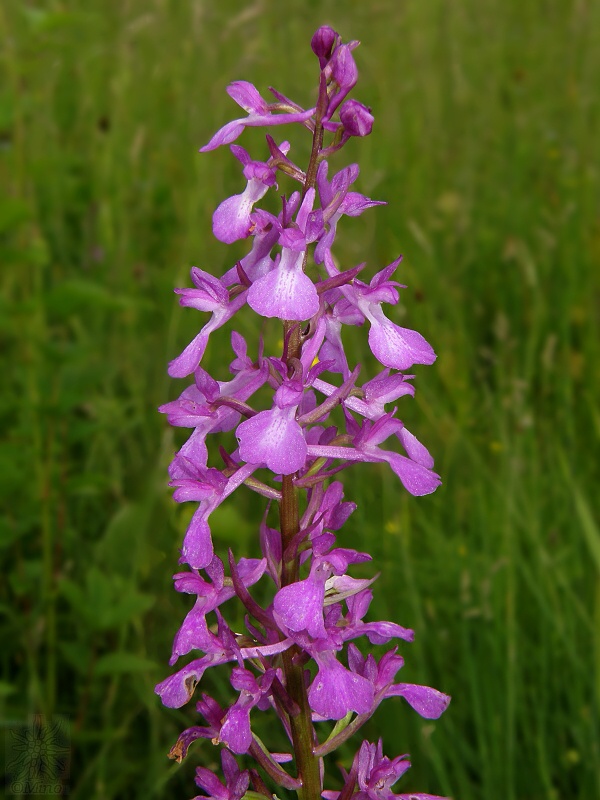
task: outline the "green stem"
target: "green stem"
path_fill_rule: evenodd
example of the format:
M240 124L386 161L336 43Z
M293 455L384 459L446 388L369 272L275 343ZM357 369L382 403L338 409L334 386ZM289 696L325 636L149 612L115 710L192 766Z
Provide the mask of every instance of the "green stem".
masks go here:
M320 77L319 96L316 109L315 128L310 159L306 174L306 178L303 190L303 197L310 187L314 187L316 183L316 174L323 143L323 132L322 119L327 109L327 89L326 80L324 75L321 71Z
M308 700L303 665L298 662L299 650L295 646L284 652L282 657L286 688L289 695L299 707L299 714L290 717L290 722L295 759L298 776L302 783L302 788L297 791L302 800L319 800L321 791L319 760L314 754L316 739L311 717L311 712ZM293 483L293 475L283 476L282 497L280 508L280 517L283 552L299 530L298 492ZM298 580L299 562L297 557L291 561L282 563L282 586L288 585Z

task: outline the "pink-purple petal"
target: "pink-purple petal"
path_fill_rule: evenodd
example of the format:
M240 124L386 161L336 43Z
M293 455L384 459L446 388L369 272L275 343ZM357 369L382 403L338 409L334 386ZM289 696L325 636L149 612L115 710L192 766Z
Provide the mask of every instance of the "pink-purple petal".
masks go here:
M269 273L253 283L248 293L248 304L256 313L268 318L278 318L284 320L304 320L309 319L316 314L319 308L319 298L313 282L300 268L287 268L281 265L281 260L280 265L276 267ZM300 264L303 259L300 254Z
M213 214L213 234L219 241L229 244L248 236L251 228L250 216L253 204L249 195L247 191L240 194L234 195L222 201Z
M283 410L276 408L263 411L239 425L236 433L239 443L240 457L245 461L255 464L266 464L269 469L278 474L291 474L299 470L305 463L307 447L302 430L293 415L293 408Z
M415 331L397 326L382 314L377 318L370 315L371 326L368 337L369 345L376 358L385 366L396 369L403 370L408 369L415 364L432 364L436 358L435 352L420 333Z
M274 599L274 608L275 618L281 622L292 631L297 632L305 630L314 638L325 638L326 635L323 618L324 582L315 580L311 577L286 586L278 591Z
M227 713L222 727L219 736L220 741L227 745L235 754L242 754L247 752L252 742L252 737L249 714L250 708L241 706L237 703L231 707Z
M240 136L244 129L245 125L245 119L237 119L228 123L216 132L207 144L200 148L200 152L206 152L215 149L220 146L232 143Z
M200 332L186 347L181 354L170 362L168 369L168 374L174 378L181 378L191 374L196 368L202 359L205 351L209 336L209 333L203 328Z
M404 456L394 453L388 453L386 459L395 473L400 479L405 488L414 496L422 496L434 492L441 483L441 478L434 472Z
M405 428L403 428L396 434L409 457L420 465L429 469L433 468L434 464L434 460L425 446L420 443L416 437Z
M360 714L367 713L371 710L374 699L373 687L370 682L361 676L348 670L336 660L332 653L325 658L318 659L319 670L309 689L308 697L311 708L322 718L338 720L343 718L350 710Z
M186 563L194 569L199 569L207 567L212 560L214 554L210 528L206 520L206 513L201 505L193 515L184 538L180 563Z
M421 685L400 683L393 685L384 693L386 697L400 696L405 698L410 705L423 717L427 719L435 719L439 718L449 705L451 698L447 695L433 688Z
M268 105L256 88L252 83L245 81L233 81L226 89L228 95L241 107L250 114L268 114Z

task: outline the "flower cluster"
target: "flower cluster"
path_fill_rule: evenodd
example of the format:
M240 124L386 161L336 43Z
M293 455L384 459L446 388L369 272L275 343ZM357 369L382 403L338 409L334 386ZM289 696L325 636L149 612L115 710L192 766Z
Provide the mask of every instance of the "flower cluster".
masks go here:
M428 451L396 416L396 401L415 392L406 369L435 361L434 350L418 332L394 324L381 307L398 303L400 284L392 279L400 258L379 271L368 282L358 279L365 265L342 269L332 251L342 216L356 216L380 204L353 189L360 170L354 163L329 176L328 159L351 138L369 135L374 120L368 107L347 97L358 79L352 52L359 42L343 43L334 29L321 27L311 41L321 69L316 106L305 109L271 88L275 102L267 102L249 82L237 81L227 91L246 114L222 127L201 151L228 145L241 166L246 188L219 204L213 216L213 234L225 244L248 238L248 253L219 279L195 266L191 272L193 288L176 289L180 303L210 315L195 338L169 366L170 376L194 378L178 399L161 407L171 425L192 429L190 437L171 462L170 475L175 501L197 503L183 541L180 562L186 569L174 576L176 590L196 598L173 642L171 665L193 651L198 655L155 688L166 706L178 708L191 700L206 669L229 663L229 681L236 695L227 708L203 692L196 705L206 724L184 730L169 755L183 760L191 743L200 737L222 747L222 779L206 768L198 768L196 782L208 798L240 800L248 790L271 799L271 784L302 792L303 800L329 800L409 798L392 794L390 787L410 765L405 755L392 760L383 756L381 744L363 742L339 792L323 790L323 759L359 729L386 698L402 697L423 717L434 720L445 710L450 697L427 686L395 682L404 661L395 642L411 642L414 632L391 621L367 621L374 579L352 577L352 566L370 560L370 555L338 544L337 533L355 509L335 476L354 462L386 462L411 495L431 494L441 482ZM279 525L273 528L266 512L258 532L262 559L228 556L226 565L214 552L209 520L212 512L242 484L279 507ZM262 341L253 357L240 333L231 332L230 380L217 381L201 365L211 334L229 322L246 305L259 316L283 321L283 350L266 356ZM284 124L301 126L312 135L312 154L306 172L289 158L290 144L266 134L268 160L259 162L235 142L247 126L272 128ZM375 377L359 385L359 367L350 365L343 344L342 327L367 325L370 350L383 368ZM291 753L272 752L252 730L252 715L267 709L279 719ZM282 197L278 215L256 206L270 189L277 189L280 174L298 185L296 190ZM221 467L210 466L206 437L233 431L238 444L230 453L221 446ZM237 634L227 622L225 606L231 599L244 606L247 631ZM365 639L373 645L392 645L379 659L362 653L355 641ZM270 583L269 601L260 605L249 589L259 581ZM241 770L236 755L252 758L256 767Z

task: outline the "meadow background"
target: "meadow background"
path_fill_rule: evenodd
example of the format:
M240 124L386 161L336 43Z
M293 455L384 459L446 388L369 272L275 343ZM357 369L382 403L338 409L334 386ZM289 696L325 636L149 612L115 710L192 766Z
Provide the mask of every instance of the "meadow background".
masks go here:
M600 797L600 531L598 526L600 347L600 4L587 0L426 0L205 2L201 0L5 0L0 6L0 281L0 343L2 358L0 488L3 510L0 531L0 729L5 739L34 713L70 722L71 798L184 798L194 795L193 766L214 761L215 748L199 745L181 767L165 758L181 729L196 718L192 709L165 711L153 694L153 685L167 674L171 642L189 601L171 590L187 510L171 503L165 471L177 441L155 408L185 385L167 380L165 367L197 330L201 316L178 308L172 289L187 284L191 264L220 274L234 262L233 251L211 238L211 213L219 201L241 189L239 165L225 149L203 156L196 151L237 109L224 92L228 81L241 78L279 89L307 107L314 97L316 65L308 40L323 22L362 42L356 56L361 78L353 95L373 108L374 134L341 153L336 165L360 161L359 190L390 205L340 224L336 254L348 267L366 259L372 271L405 254L398 278L408 285L394 318L422 332L440 355L434 367L416 369L417 399L403 401L402 417L433 453L445 485L427 499L407 496L391 473L372 465L348 471L346 496L359 502L344 541L371 552L381 574L373 618L393 618L417 631L402 678L433 685L454 696L448 712L436 723L424 721L398 700L381 708L366 733L383 736L386 754L411 752L414 766L397 790L421 789L465 800L570 800ZM233 541L237 552L254 552L259 505L240 494L216 515L213 529L220 548ZM229 351L213 347L207 361L221 378ZM375 370L360 336L352 340L368 375ZM215 693L226 690L226 677L208 678ZM248 131L239 142L260 147L260 137Z

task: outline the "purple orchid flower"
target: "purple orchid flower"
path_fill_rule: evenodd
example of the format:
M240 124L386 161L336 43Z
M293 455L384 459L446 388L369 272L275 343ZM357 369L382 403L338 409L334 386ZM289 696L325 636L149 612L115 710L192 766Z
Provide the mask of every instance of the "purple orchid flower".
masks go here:
M308 243L313 240L314 233L308 227L315 196L315 189L309 189L299 209L295 226L283 230L279 237L279 243L282 247L282 253L271 271L253 283L248 294L248 303L255 312L265 317L278 317L279 319L300 320L308 319L318 312L319 304L317 291L312 281L303 271L304 260Z
M183 623L174 640L172 655L169 663L173 665L179 657L188 653L193 649L203 650L205 653L218 652L221 646L217 636L210 631L205 616L219 607L225 602L235 596L235 591L232 585L225 585L224 580L225 573L221 560L215 556L205 568L210 581L205 581L196 571L177 573L174 577L176 591L197 595L196 602L185 618ZM242 559L237 566L239 577L245 587L251 586L261 578L266 568L266 559Z
M315 249L314 259L317 264L323 263L326 253L333 245L337 231L337 224L342 215L353 216L359 216L366 209L380 205L385 205L385 201L374 201L357 192L350 192L349 188L356 180L359 174L359 167L355 164L349 165L336 174L329 183L327 179L328 161L322 161L317 172L317 184L325 222L329 224L329 229L320 239Z
M220 282L225 286L239 285L243 279L248 285L266 274L273 268L274 261L271 255L272 250L278 240L281 230L281 225L277 217L262 209L255 209L250 217L250 232L253 240L250 252L224 274Z
M396 795L391 791L391 787L411 766L408 756L404 755L391 759L383 755L381 738L376 745L365 741L362 745L357 756L357 780L359 791L353 796L362 800L445 800L437 796L420 793L401 794Z
M384 757L382 743L362 742L340 792L325 789L325 756L347 742L388 698L401 697L424 719L438 720L451 698L429 686L395 681L405 659L397 651L412 642L415 632L393 621L371 619L370 611L377 575L354 574L357 568L367 569L372 556L354 549L343 530L357 505L346 499L338 474L355 462L388 464L411 495L428 495L441 484L428 449L396 418L397 402L414 395L413 376L405 373L413 364L433 364L437 355L420 333L397 325L382 311L382 304L397 305L401 285L391 278L401 259L361 281L366 262L350 268L338 267L335 254L341 220L382 204L355 190L360 168L352 163L329 177L329 159L352 138L369 135L373 127L371 108L348 96L357 82L356 41L344 42L333 28L322 26L310 42L320 66L316 106L307 110L272 87L271 104L247 81L234 81L226 91L247 114L224 125L201 150L205 152L227 144L244 169L245 189L220 202L213 215L213 234L226 244L247 240L247 252L218 278L193 267L191 288L176 289L180 303L211 315L187 347L168 365L171 377L194 377L178 398L159 407L171 426L190 431L168 468L174 501L197 503L183 538L180 561L189 568L174 574L175 589L194 598L174 638L170 661L180 667L154 689L166 707L180 708L191 700L207 669L222 669L235 695L222 704L203 692L195 707L206 723L185 729L168 755L181 762L197 738L221 747L221 774L198 766L195 783L205 792L194 799L237 800L275 797L274 787L302 793L303 800L434 800L433 794L393 794L392 787L410 766L408 756ZM210 526L210 515L237 489L268 498L256 539L262 557L236 557L230 548L225 563L215 551ZM255 358L239 332L230 333L233 355L227 369L220 361L213 376L201 364L211 336L246 306L261 318L261 334ZM359 383L363 371L344 344L344 327L366 325L371 352L384 369ZM313 136L306 170L289 158L289 141L275 141L273 128L288 123ZM293 752L276 752L256 734L255 719L261 712L273 715ZM256 159L234 142L248 126L267 128L265 153ZM283 192L276 212L259 207L264 197L281 183ZM282 321L281 346L273 352L273 319ZM390 645L378 658L368 648ZM242 755L247 769L241 769L235 757Z
M394 304L398 303L397 283L388 280L401 259L398 259L383 270L376 274L368 286L356 279L352 287L342 287L341 291L347 301L351 304L370 322L369 345L376 358L385 366L401 370L410 368L414 364L432 364L437 358L432 348L418 332L398 326L387 318L380 307L382 302ZM327 249L324 254L324 262L329 275L334 275L338 273L330 253Z
M337 720L343 719L350 711L360 714L368 713L372 708L374 700L374 694L372 685L368 680L344 667L337 659L334 651L330 650L314 651L314 658L318 666L317 674L308 691L308 699L312 710L322 720L332 719Z
M275 670L269 670L257 680L250 671L243 668L237 668L232 671L231 681L232 687L240 692L239 697L226 713L217 739L238 754L247 753L253 741L250 723L250 712L263 698L269 694L272 682L276 675Z
M224 749L221 754L222 770L225 780L224 785L214 773L203 767L197 767L195 782L202 789L206 791L208 795L199 795L193 800L204 800L208 797L217 800L241 800L248 788L250 780L249 770L240 770L234 757L228 750Z
M235 81L227 87L227 92L249 115L245 118L237 119L223 126L212 138L207 145L200 148L200 152L206 152L236 140L246 127L259 127L295 123L303 123L309 120L315 112L315 108L300 112L273 114L274 111L284 110L283 104L267 104L253 85L245 81Z
M194 569L206 568L212 561L214 553L208 520L209 515L256 469L254 465L245 465L238 470L228 479L223 476L221 472L213 468L207 468L177 454L171 466L171 478L170 485L176 487L173 498L176 502L197 501L199 505L188 526L183 544L180 563L187 563Z
M295 416L302 394L302 384L298 381L287 381L280 386L274 396L274 405L272 409L263 411L239 425L236 433L240 447L240 457L251 464L260 465L264 463L271 470L277 474L292 474L305 464L306 456L306 444L302 430Z
M353 447L320 445L308 445L307 450L309 455L350 461L387 462L409 492L417 497L432 493L441 483L439 476L431 469L433 462L426 450L412 435L403 437L405 442L409 443L411 449L408 457L394 452L381 449L379 444L393 434L397 434L404 427L401 422L387 415L373 424L366 419L360 427L347 416L348 426L355 431L354 436ZM417 455L417 460L410 455Z
M268 364L261 358L256 365L248 358L245 340L238 333L232 332L232 348L237 357L232 362L231 367L236 376L231 381L223 382L214 380L206 371L198 366L195 371L195 383L187 387L178 399L159 407L159 412L167 414L168 423L177 427L190 427L195 429L195 438L205 438L209 433L228 431L235 427L240 418L240 412L235 409L234 401L246 402L268 379ZM230 398L230 405L224 405L226 398Z
M275 172L267 163L253 161L245 149L236 145L231 145L231 151L244 166L243 173L248 182L246 188L243 193L228 198L221 203L213 214L213 232L216 238L225 243L230 244L237 240L245 238L249 235L252 227L251 215L254 204L264 197L270 187L276 186L276 177Z
M202 311L211 311L211 318L204 326L199 333L177 358L172 361L169 366L169 376L174 377L185 377L193 372L199 364L204 354L210 334L226 323L244 304L246 300L245 293L239 295L230 301L227 290L220 281L199 269L194 267L191 273L196 289L178 289L174 290L180 295L180 305L192 307Z

